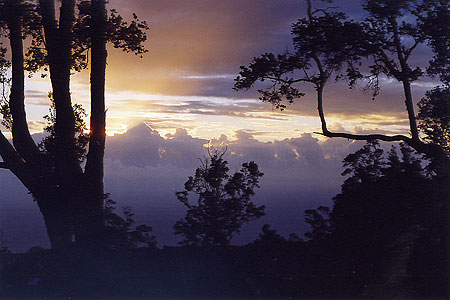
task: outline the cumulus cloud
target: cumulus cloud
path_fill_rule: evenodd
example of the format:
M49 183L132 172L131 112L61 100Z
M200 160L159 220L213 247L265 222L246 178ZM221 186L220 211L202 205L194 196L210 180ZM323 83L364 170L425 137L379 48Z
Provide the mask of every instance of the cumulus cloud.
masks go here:
M235 242L247 242L256 237L263 223L273 223L284 235L293 232L301 232L306 228L302 218L304 210L322 204L330 203L331 197L338 192L341 181L341 160L347 154L359 148L361 144L342 139L333 139L322 142L310 134L302 134L300 137L271 142L262 142L253 136L252 132L240 130L235 132L233 140L225 135L209 141L192 137L186 129L178 129L174 134L167 134L164 139L154 130L142 124L124 134L109 138L106 158L108 162L106 169L105 186L115 200L123 204L128 204L138 208L136 216L141 221L146 221L154 227L158 236L163 243L175 243L170 226L185 213L184 207L177 202L174 193L182 189L184 183L199 165L199 159L207 156L205 144L220 150L227 149L225 159L229 161L230 170L238 170L243 162L254 160L265 174L261 181L261 187L257 192L255 201L267 206L267 216L255 223L246 227L241 236ZM134 137L139 142L133 142Z
M342 139L319 140L313 135L305 133L296 138L287 139L270 142L262 142L250 131L236 131L234 137L221 136L210 141L192 137L188 130L180 128L175 132L162 137L158 132L145 124L139 124L125 133L108 138L105 159L105 189L118 204L119 209L122 206L131 206L135 209L137 223L145 223L152 226L161 244L175 244L177 240L173 234L172 225L185 214L185 209L175 196L175 192L182 190L187 177L193 175L196 167L200 164L199 158L207 157L206 144L220 150L227 149L225 156L231 171L237 171L244 162L255 161L265 175L260 182L261 187L256 193L255 202L266 205L267 215L260 220L245 227L240 236L235 239L234 243L246 243L256 238L263 223L270 223L282 233L286 235L292 232L301 233L307 228L303 220L305 209L316 207L322 204L329 204L333 195L337 193L342 180L341 175L341 160L345 155L358 149L362 144ZM45 237L45 227L36 205L17 180L8 171L0 172L0 187L3 191L0 206L1 223L0 227L6 234L9 245L14 249L22 250L37 244L48 246L48 242ZM28 238L33 231L37 231L33 238Z

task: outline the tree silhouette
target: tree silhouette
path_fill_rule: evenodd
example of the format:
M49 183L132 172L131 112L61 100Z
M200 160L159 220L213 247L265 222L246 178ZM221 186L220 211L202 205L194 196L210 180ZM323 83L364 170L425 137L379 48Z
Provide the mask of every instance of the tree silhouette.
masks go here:
M125 249L136 248L141 245L145 245L150 248L156 247L156 237L150 235L152 227L145 225L138 225L133 229L132 227L134 223L134 214L132 211L131 207L126 207L122 208L123 218L114 212L116 203L106 194L105 207L105 226L106 224L105 233L103 239L108 247L115 249Z
M442 278L442 255L445 244L443 243L445 234L441 224L445 218L445 212L441 212L442 198L435 195L436 183L427 168L423 167L421 157L405 144L400 144L400 153L394 146L386 155L377 142L370 142L354 153L348 155L343 162L345 169L342 175L347 177L342 186L340 193L333 198L334 204L332 209L321 207L319 209L306 211L307 221L312 227L305 235L314 246L326 247L336 267L333 271L340 276L348 276L359 282L359 287L372 284L377 277L385 278L396 272L405 272L402 276L421 278L427 277L437 279ZM433 245L426 256L419 256L429 245ZM406 269L399 265L399 261L406 265Z
M73 238L79 244L90 246L99 246L105 225L104 212L103 161L105 142L105 111L104 93L106 62L106 42L112 42L113 46L140 55L146 52L142 44L146 39L145 30L149 28L135 16L131 23L127 23L113 10L108 14L103 0L80 1L70 0L62 0L57 14L54 0L26 1L1 0L0 5L0 21L1 31L10 42L11 62L6 59L6 47L1 47L0 67L3 72L11 65L12 75L10 81L2 74L2 82L6 85L10 83L9 100L4 94L1 110L11 128L13 145L0 133L0 155L3 159L2 168L10 170L24 185L34 197L43 215L52 248L65 248L72 244ZM52 159L48 159L48 151L44 151L32 139L28 128L24 105L24 71L35 72L44 71L43 76L49 75L52 86L53 114L48 116L54 120L54 125L47 129L54 133L51 138L43 142L47 150L51 149ZM79 71L90 66L91 74L91 106L89 144L84 171L80 161L84 154L80 153L78 129L70 92L70 78L73 71ZM29 46L24 54L23 38L29 38Z
M312 84L316 90L319 116L322 124L322 134L328 137L341 137L358 140L403 141L421 153L437 155L435 144L426 144L419 139L416 117L412 103L411 83L422 78L425 71L418 66L411 65L407 62L419 45L435 42L436 37L423 31L434 21L429 15L433 9L446 7L433 2L435 6L426 7L409 0L403 0L398 2L367 0L363 6L370 16L362 22L350 21L343 12L334 12L324 9L313 10L311 0L306 0L308 7L308 16L297 21L292 26L294 52L277 55L267 53L255 58L248 67L242 65L240 74L235 80L235 90L249 89L258 81L267 81L272 82L267 89L260 89L261 100L273 104L276 108L285 109L286 105L306 94L300 90L303 84ZM365 83L366 89L372 91L374 97L379 94L380 88L379 76L382 75L395 79L403 85L406 107L410 124L411 137L400 135L390 136L381 134L363 135L330 132L327 127L323 104L324 88L331 79L344 80L353 88L359 82ZM370 71L364 72L361 67L365 58L370 58L364 67ZM409 47L403 43L413 40L413 45ZM435 22L433 28L443 25ZM400 22L407 17L409 22Z
M175 234L183 235L185 239L180 244L185 245L199 245L203 246L220 245L229 245L234 233L239 233L242 225L259 218L264 215L264 206L257 206L249 199L255 194L254 189L259 187L258 182L263 175L258 169L258 165L254 162L243 163L241 169L232 175L227 174L229 170L227 166L228 162L223 159L224 152L214 151L202 163L201 167L197 168L194 177L190 176L183 191L176 193L178 200L184 204L188 209L186 216L174 225ZM196 205L191 203L188 196L192 193L197 194L199 198L195 201Z
M260 100L272 103L276 108L286 109L287 104L306 95L301 89L306 84L312 85L316 92L318 113L321 123L322 130L321 134L327 137L341 137L356 140L366 140L399 141L403 142L436 163L435 171L439 177L441 196L445 204L441 209L448 214L443 226L449 233L445 236L447 248L448 294L450 295L450 201L450 159L444 143L432 136L440 130L444 135L447 124L449 99L441 97L441 106L446 106L445 110L432 110L431 106L437 106L430 99L445 91L446 87L429 92L421 108L422 113L421 128L429 138L422 139L419 134L419 129L413 103L412 84L422 79L426 74L432 76L439 75L444 86L449 85L448 76L450 37L448 26L450 19L448 1L440 1L428 0L424 1L404 0L399 1L377 0L367 0L362 2L368 17L358 22L348 19L343 12L336 12L329 9L313 9L312 0L307 0L307 17L298 20L292 27L294 52L277 55L267 53L254 59L248 67L242 65L240 74L235 80L235 90L250 89L258 81L268 81L272 84L268 88L259 90L261 94ZM381 75L401 83L404 98L398 101L404 101L409 123L410 136L404 135L368 134L354 134L343 132L333 132L328 130L323 103L326 84L334 79L346 81L351 89L358 83L364 83L365 89L372 92L374 97L378 95L381 87L379 79ZM425 68L414 64L411 59L420 47L428 46L435 56ZM433 111L433 116L426 112L427 109ZM439 130L432 129L437 123Z
M270 229L270 225L268 224L264 224L262 228L262 233L259 234L259 238L253 242L256 245L267 245L272 246L274 245L279 247L283 245L283 244L287 242L286 239L276 232L278 231L274 229Z
M424 98L419 103L418 125L420 129L425 135L425 139L430 142L438 145L442 148L450 155L450 91L449 87L437 87L432 90L427 92Z

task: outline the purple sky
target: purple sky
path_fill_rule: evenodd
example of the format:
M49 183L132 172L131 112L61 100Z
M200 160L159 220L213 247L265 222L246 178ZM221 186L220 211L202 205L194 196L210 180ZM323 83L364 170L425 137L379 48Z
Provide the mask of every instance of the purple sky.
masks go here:
M261 142L255 139L250 132L240 131L235 134L237 139L231 141L225 136L209 141L218 149L228 148L226 156L231 171L237 171L242 163L253 160L258 163L264 175L260 182L261 189L256 190L255 203L266 205L267 216L256 222L244 227L242 234L234 239L234 243L246 243L256 238L263 224L268 223L285 235L294 232L301 234L306 228L303 220L304 210L324 204L329 204L331 199L339 190L342 169L340 161L347 154L358 149L361 144L341 139L330 139L322 143L310 134L305 133L296 138L272 142ZM187 177L194 174L195 168L199 166L199 159L207 155L204 146L207 140L192 137L183 129L178 129L175 134L164 137L144 124L140 124L126 133L107 138L108 145L105 162L105 189L117 203L117 207L132 206L138 223L145 223L153 227L160 246L165 244L175 245L177 240L173 234L172 227L177 220L184 216L185 208L177 200L174 192L182 190ZM0 214L0 227L3 231L4 239L11 249L24 250L35 245L48 246L44 225L37 207L25 190L14 176L4 170L0 175L0 184L2 191L2 198Z
M303 220L304 210L329 203L343 182L341 160L363 144L341 139L324 139L311 133L320 129L313 92L310 86L306 88L307 96L283 112L275 111L270 104L260 103L256 89L245 92L232 91L233 80L239 72L239 66L248 64L254 56L267 52L279 53L291 49L290 25L304 15L305 6L302 0L127 0L109 0L109 8L116 8L127 19L135 12L150 24L149 39L146 45L150 52L141 59L109 48L107 75L107 125L108 137L105 164L105 187L119 207L129 205L134 208L137 221L153 226L160 245L176 243L171 227L186 212L175 196L175 192L181 190L188 176L193 174L201 159L206 153L203 144L210 143L218 147L228 146L227 158L231 170L238 169L243 162L254 160L265 174L255 198L256 203L266 205L267 216L244 228L242 235L234 240L238 243L247 242L256 238L264 223L269 223L285 235L293 232L302 233L306 228ZM369 95L356 90L349 91L345 84L330 84L325 91L325 107L330 128L353 132L408 133L401 86L387 79L382 79L383 89L381 94L374 102ZM35 245L48 246L44 225L36 205L26 191L12 175L3 170L0 174L0 187L2 194L0 205L0 228L7 243L13 250L22 250ZM38 138L45 124L42 118L48 110L47 94L50 90L48 80L35 76L26 82L26 101L30 127ZM85 71L72 77L73 100L88 108L89 90L89 73ZM356 19L362 15L357 0L339 0L333 5L343 9ZM416 103L433 83L427 79L412 86ZM428 50L419 47L415 61L420 64L429 60Z

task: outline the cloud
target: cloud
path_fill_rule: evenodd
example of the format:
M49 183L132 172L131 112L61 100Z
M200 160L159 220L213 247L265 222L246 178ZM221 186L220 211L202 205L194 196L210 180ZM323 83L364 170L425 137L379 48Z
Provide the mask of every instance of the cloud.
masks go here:
M271 223L284 235L294 232L301 233L307 228L303 220L305 209L316 207L322 204L329 204L332 196L336 194L342 181L341 172L341 160L345 155L358 149L361 144L342 139L331 139L322 142L307 132L299 137L270 142L259 142L257 131L236 131L233 139L223 135L210 141L192 137L187 129L181 128L163 137L155 130L144 124L140 124L123 134L108 137L105 160L105 189L118 204L118 208L125 206L133 206L137 223L145 223L152 226L161 244L175 244L177 240L172 231L173 224L185 214L185 209L175 196L175 192L183 189L184 183L200 164L200 160L208 156L204 145L208 143L218 149L227 149L225 156L231 171L239 170L244 162L255 161L265 175L260 182L261 189L256 190L255 203L266 205L267 216L256 222L244 227L241 235L235 239L235 243L246 243L256 238L263 223ZM6 170L0 173L0 187L3 191L0 206L0 214L8 214L8 218L4 219L0 222L0 229L4 230L11 248L23 250L37 244L48 245L45 235L45 227L36 205L17 179ZM29 234L36 230L35 238L28 239ZM27 220L23 225L19 220Z
M107 100L109 132L120 132L129 122L144 121L151 123L153 128L168 131L180 127L191 129L192 134L205 138L213 130L206 130L207 123L218 127L217 136L224 133L230 136L237 128L256 129L269 133L269 126L277 133L265 134L266 140L294 136L288 128L294 127L304 131L314 131L318 129L317 104L314 87L308 84L300 89L308 94L282 112L275 111L271 105L258 100L258 88L265 87L270 83L264 82L245 92L235 92L232 88L240 66L249 64L253 57L266 52L280 53L292 49L291 24L305 14L305 1L291 0L282 1L270 0L255 1L251 0L190 0L187 6L177 0L155 1L132 0L128 1L111 0L108 7L117 8L127 20L135 12L150 24L149 39L146 45L150 52L141 59L123 53L117 49L109 48L107 75ZM403 88L399 84L382 77L383 92L373 102L370 95L355 89L349 90L345 83L329 83L326 87L324 97L324 108L328 123L339 122L351 132L357 125L367 129L379 128L387 132L408 133L408 124L404 106ZM46 113L48 81L36 77L27 82L27 103L40 112L30 115L36 120ZM89 99L89 71L73 76L72 87L74 101L83 102ZM348 0L336 0L333 5L348 12L352 17L359 18L363 15L359 6ZM430 77L412 84L416 103L435 82ZM426 47L419 47L415 62L421 65L426 64L430 54ZM317 1L316 5L329 6L326 2ZM310 118L310 123L298 118ZM241 126L245 121L249 127Z
M248 64L254 57L267 52L281 53L292 48L291 24L305 15L306 6L303 1L292 0L280 1L269 0L259 1L257 5L251 0L234 1L210 0L190 0L188 7L175 0L161 1L151 1L129 0L125 6L123 1L111 0L110 7L118 8L126 17L137 11L141 18L149 21L151 28L147 45L151 52L142 60L111 50L108 68L108 88L112 91L128 90L142 93L181 96L214 97L225 97L229 99L258 99L257 89L268 84L264 83L246 92L236 92L232 90L234 79L239 72L239 66ZM383 92L374 102L369 95L354 90L350 91L345 83L330 83L325 90L325 108L328 117L346 118L364 115L381 114L395 116L400 120L405 120L402 87L398 84L382 78ZM317 116L314 88L309 86L304 88L308 96L288 108L285 113L290 115ZM352 17L357 19L364 15L361 7L348 0L337 0L332 6L346 11ZM185 113L222 115L226 112L217 107L197 109L190 103L188 106L176 108L178 112L183 109ZM435 83L429 77L413 85L416 101L421 98L425 90ZM429 61L430 53L426 46L418 48L416 57L411 58L413 63L424 65ZM230 116L251 118L247 111L237 107L227 112ZM261 106L257 109L270 115L271 105ZM326 6L329 4L317 2L317 6Z
M176 199L175 192L181 190L188 176L192 176L200 163L199 159L206 157L205 144L209 144L220 150L227 149L225 156L231 171L238 170L243 162L254 160L265 174L261 181L261 187L256 193L255 202L267 206L267 216L260 221L245 227L241 236L236 239L239 244L255 239L263 223L272 223L284 234L295 232L301 233L307 228L303 220L304 210L323 204L329 204L332 196L336 194L342 181L341 172L341 161L345 155L359 148L361 144L342 139L334 139L321 142L310 134L302 134L300 137L271 142L262 142L256 139L251 131L236 131L233 141L225 135L209 141L192 137L186 129L178 129L175 133L167 134L164 139L153 129L142 124L126 133L109 139L106 154L105 188L120 205L130 205L136 208L136 218L153 226L161 243L175 244L176 239L171 228L176 221L184 215L185 209Z

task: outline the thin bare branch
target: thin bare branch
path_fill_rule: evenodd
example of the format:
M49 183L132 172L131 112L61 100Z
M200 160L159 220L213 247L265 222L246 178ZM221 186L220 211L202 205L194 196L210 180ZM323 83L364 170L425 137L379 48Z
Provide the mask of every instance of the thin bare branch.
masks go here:
M424 41L421 39L417 39L414 44L414 45L409 48L409 49L405 51L405 59L408 60L410 56L416 47L422 43Z

